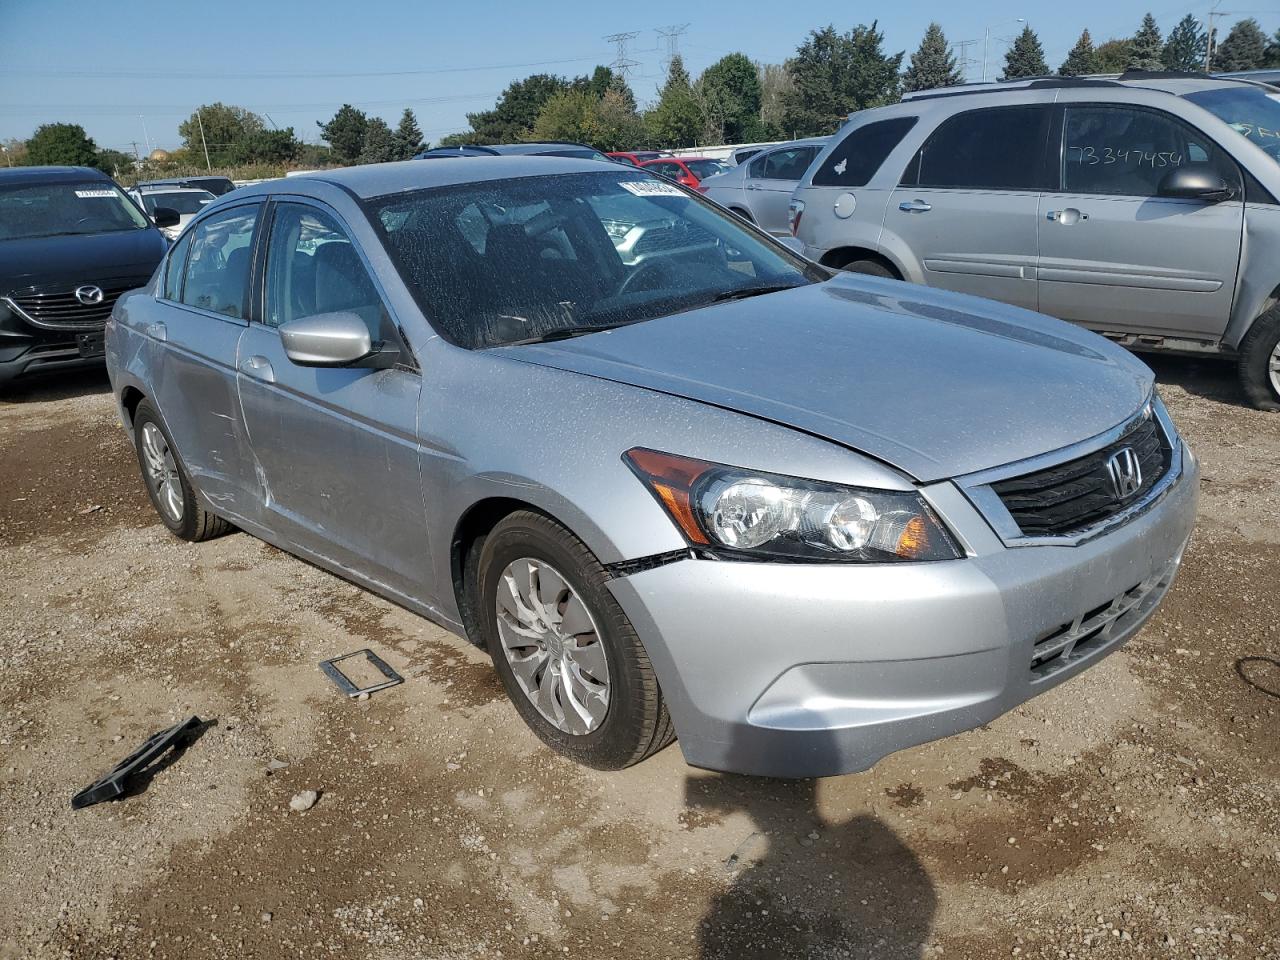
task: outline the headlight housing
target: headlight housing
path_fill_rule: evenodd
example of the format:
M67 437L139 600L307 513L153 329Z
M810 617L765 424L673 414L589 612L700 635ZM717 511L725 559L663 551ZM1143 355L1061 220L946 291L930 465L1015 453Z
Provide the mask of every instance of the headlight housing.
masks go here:
M727 559L772 559L817 562L890 562L948 560L963 556L955 541L918 493L857 488L716 464L635 447L624 454L624 460L653 493L694 548Z

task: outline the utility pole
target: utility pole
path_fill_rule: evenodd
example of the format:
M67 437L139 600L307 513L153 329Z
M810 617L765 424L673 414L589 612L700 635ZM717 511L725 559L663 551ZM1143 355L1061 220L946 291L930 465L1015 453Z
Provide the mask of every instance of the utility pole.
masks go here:
M1226 16L1230 12L1217 10L1221 0L1217 0L1208 13L1207 18L1206 51L1205 56L1205 72L1210 73L1211 65L1215 46L1216 34L1215 18Z
M145 118L142 114L138 116L142 124L144 135L144 139L148 154L152 153L152 147L146 125Z
M679 55L679 37L686 32L690 25L689 23L674 25L662 28L656 28L655 32L659 37L665 53L663 61L663 74L669 73L671 63L675 57Z
M199 107L197 113L198 124L201 136L202 144L206 160L207 171L211 173L211 166L209 153L202 121L202 113Z
M616 43L617 56L610 66L624 81L629 79L630 72L634 67L639 66L639 62L632 59L628 56L628 44L639 36L639 31L612 34L602 38L607 42Z

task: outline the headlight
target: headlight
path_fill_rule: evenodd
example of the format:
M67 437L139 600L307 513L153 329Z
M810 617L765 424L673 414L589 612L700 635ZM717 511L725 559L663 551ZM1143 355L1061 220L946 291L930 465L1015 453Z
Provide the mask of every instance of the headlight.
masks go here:
M626 462L660 502L693 546L727 558L860 562L883 562L958 559L962 554L952 538L918 493L855 488L721 465L635 447L623 455Z

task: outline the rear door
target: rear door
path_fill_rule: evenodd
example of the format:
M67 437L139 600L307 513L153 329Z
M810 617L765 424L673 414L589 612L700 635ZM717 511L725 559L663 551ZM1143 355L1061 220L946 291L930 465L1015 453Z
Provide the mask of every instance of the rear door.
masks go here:
M235 371L239 339L246 329L252 263L262 205L261 201L223 208L195 225L171 252L157 303L143 329L158 357L149 366L153 373L153 388L157 405L195 487L223 513L236 518L251 514L253 466L238 402Z
M1047 313L1097 329L1122 332L1149 332L1216 340L1225 329L1233 299L1244 224L1243 182L1238 166L1212 140L1182 120L1160 110L1127 104L1069 103L1064 105L1059 148L1061 191L1044 195L1038 219L1040 259L1040 308ZM1215 172L1237 191L1234 199L1217 203L1160 196L1160 184L1172 170L1190 165Z
M821 148L817 144L784 148L767 152L752 158L749 163L745 185L747 204L755 222L770 233L780 235L788 233L788 208L791 194Z
M240 396L250 442L258 463L263 525L305 550L403 594L420 597L431 573L417 451L417 404L422 380L367 266L366 258L335 211L315 203L273 202L265 257L263 309L245 332L238 367ZM372 338L401 346L404 365L385 370L299 366L287 357L277 327L299 317L335 312L355 313L370 327Z
M923 281L931 286L982 296L1033 309L1037 308L1037 215L1039 195L1046 178L1046 148L1052 108L1048 102L972 109L947 118L931 133L908 166L886 209L883 230L890 235L881 246L906 245L923 268Z

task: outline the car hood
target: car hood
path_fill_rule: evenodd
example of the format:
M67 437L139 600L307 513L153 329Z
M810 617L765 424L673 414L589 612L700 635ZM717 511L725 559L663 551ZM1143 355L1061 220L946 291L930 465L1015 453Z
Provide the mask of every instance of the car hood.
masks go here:
M727 302L568 341L500 348L509 357L695 400L787 425L873 456L924 482L959 476L1042 454L1097 435L1138 412L1153 390L1153 373L1135 357L1099 336L1045 316L988 301L888 280L838 277L830 281L745 300ZM671 451L697 456L697 449Z
M151 228L107 233L22 239L0 240L0 293L49 284L74 285L99 279L149 277L167 249L167 243L158 230Z

